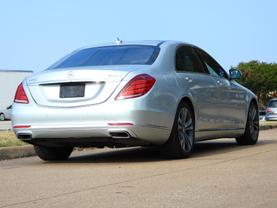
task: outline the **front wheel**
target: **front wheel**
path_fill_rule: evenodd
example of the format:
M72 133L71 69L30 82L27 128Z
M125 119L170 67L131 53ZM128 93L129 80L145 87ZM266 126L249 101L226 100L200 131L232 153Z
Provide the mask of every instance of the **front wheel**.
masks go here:
M241 145L251 145L256 144L258 140L259 130L259 115L257 106L253 103L250 104L248 115L247 122L244 134L240 137L236 138L237 143Z
M162 146L161 152L162 156L166 157L167 158L186 158L192 153L194 146L194 131L195 127L194 116L193 110L191 108L187 103L183 102L179 105L179 106L177 110L173 127L169 140Z
M71 147L51 147L46 146L34 145L34 149L37 155L43 160L48 161L65 160L69 157L73 150L73 148Z
M5 116L2 112L0 115L0 121L4 121L5 120Z

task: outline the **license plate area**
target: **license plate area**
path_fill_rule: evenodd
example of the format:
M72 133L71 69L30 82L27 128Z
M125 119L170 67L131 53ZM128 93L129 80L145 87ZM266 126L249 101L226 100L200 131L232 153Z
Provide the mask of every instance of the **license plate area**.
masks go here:
M60 85L60 90L59 97L62 98L75 98L84 97L85 93L85 84L83 83L64 83Z

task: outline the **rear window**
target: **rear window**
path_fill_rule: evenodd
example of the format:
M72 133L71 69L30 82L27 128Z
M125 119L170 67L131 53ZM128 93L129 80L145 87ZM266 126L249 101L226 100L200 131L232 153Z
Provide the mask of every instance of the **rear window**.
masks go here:
M159 53L159 47L155 46L139 45L130 45L126 46L116 46L98 47L83 49L76 52L72 54L57 62L57 63L50 67L50 69L72 67L90 66L111 65L149 65L153 64L157 57Z
M277 108L277 100L272 100L274 101L270 101L268 105L268 107L275 108Z

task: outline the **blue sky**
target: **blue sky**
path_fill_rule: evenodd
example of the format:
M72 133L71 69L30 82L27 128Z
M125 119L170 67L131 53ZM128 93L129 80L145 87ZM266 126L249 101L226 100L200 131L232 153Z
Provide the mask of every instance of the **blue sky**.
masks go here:
M29 0L0 0L0 69L11 69L40 70L44 69L63 56L75 49L83 46L114 41L118 36L125 41L150 39L167 40L179 40L196 44L211 54L227 69L241 62L255 59L268 62L277 62L277 0L198 0L173 0L169 1L147 0L126 1L120 0L113 1L101 0L96 1L90 0L49 0L45 1Z

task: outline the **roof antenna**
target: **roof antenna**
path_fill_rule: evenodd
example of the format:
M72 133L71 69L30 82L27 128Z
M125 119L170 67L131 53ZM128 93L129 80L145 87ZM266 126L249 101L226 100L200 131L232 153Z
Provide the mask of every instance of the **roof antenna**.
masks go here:
M117 45L123 44L122 43L123 41L118 38L120 37L117 37L116 41L115 41Z

